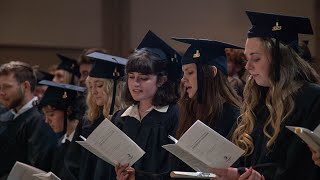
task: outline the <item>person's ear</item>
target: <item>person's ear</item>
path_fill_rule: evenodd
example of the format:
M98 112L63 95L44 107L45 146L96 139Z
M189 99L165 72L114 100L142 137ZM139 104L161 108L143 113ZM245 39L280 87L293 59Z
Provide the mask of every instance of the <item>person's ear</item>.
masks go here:
M24 81L22 84L22 86L24 90L25 91L29 89L30 91L31 89L31 85L29 81Z
M157 87L161 87L167 80L167 76L161 76L158 81L157 86Z
M217 73L217 67L216 66L212 66L212 71L213 77L215 77Z

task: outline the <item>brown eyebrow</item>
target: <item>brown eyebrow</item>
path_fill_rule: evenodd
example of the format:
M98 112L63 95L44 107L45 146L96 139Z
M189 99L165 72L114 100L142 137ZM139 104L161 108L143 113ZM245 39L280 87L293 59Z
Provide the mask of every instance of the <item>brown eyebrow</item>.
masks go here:
M186 67L186 68L182 70L185 71L186 71L190 69L192 67Z
M248 56L259 55L262 53L252 52L250 53L249 54L249 55L245 53L243 54L247 57L245 58L248 59Z

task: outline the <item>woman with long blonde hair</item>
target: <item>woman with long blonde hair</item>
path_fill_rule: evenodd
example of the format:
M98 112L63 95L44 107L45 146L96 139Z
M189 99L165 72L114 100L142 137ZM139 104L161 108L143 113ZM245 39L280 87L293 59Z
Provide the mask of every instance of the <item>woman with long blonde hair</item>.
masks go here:
M237 163L238 169L232 168L222 171L213 170L224 179L273 179L277 180L284 179L302 179L307 180L316 179L320 179L320 174L319 167L313 164L309 148L302 142L300 138L286 128L286 126L298 126L313 129L320 123L319 119L320 113L320 94L319 77L315 70L294 51L294 44L297 43L298 33L303 33L307 34L312 32L310 22L307 18L286 16L252 12L246 12L254 26L249 31L245 47L245 54L247 58L246 68L251 75L244 89L244 101L241 110L241 116L232 136L232 141L241 148L245 150L245 154Z
M78 126L75 137L79 140L81 140L79 137L80 135L87 138L104 119L110 120L114 112L126 107L125 103L121 99L121 89L123 89L124 83L122 79L124 75L124 66L126 62L126 59L96 52L87 55L95 61L95 62L86 80L86 85L88 90L86 99L87 105L87 110L82 124ZM102 163L101 167L108 169L109 165L94 155L77 144L74 151L69 153L74 153L73 157L78 157L77 161L71 160L69 163L69 170L72 171L76 179L84 180L91 179L100 179L95 177L101 173L101 169L97 170L97 164Z

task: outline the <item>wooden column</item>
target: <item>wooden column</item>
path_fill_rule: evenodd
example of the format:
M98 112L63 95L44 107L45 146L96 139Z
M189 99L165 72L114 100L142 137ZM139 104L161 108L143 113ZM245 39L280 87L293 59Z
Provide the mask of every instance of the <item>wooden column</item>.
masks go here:
M130 1L126 0L107 0L109 1L102 0L102 16L103 42L104 46L111 54L119 56L126 57L129 55L130 24Z

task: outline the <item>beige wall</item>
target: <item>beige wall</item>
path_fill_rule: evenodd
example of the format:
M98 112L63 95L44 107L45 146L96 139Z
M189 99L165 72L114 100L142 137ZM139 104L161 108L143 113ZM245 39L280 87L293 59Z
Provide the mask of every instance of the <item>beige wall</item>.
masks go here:
M2 0L0 8L0 21L1 25L0 44L28 45L52 46L77 47L98 46L102 44L101 41L102 32L101 23L102 19L101 14L102 9L100 0L56 0L52 1L42 0L30 0L26 1L14 0Z
M25 60L33 64L39 64L45 69L48 65L59 62L54 53L61 52L76 58L84 47L105 47L116 55L127 56L129 51L135 48L149 29L155 32L180 51L184 51L186 45L172 41L169 37L189 37L215 39L232 43L243 46L246 38L246 33L250 25L244 11L248 10L279 13L310 17L314 28L316 28L316 7L320 7L315 0L260 0L256 1L250 0L161 0L131 0L58 0L53 1L33 0L25 1L15 0L2 0L0 4L0 63L6 62L13 59ZM316 36L305 36L301 39L309 39L312 51L315 55L315 37L320 41L319 35ZM319 23L317 30L319 32Z
M164 0L160 1L154 0L139 0L132 3L131 14L131 42L130 47L135 48L146 32L150 29L165 39L169 43L180 50L184 50L185 46L170 40L170 37L176 36L181 37L189 37L213 39L229 42L242 46L244 45L247 31L250 27L250 23L245 13L245 10L267 12L280 13L284 14L310 17L315 28L315 14L314 5L316 0L307 0L303 1L299 0L249 0L201 0L197 1L193 0ZM309 36L305 38L312 40L310 43L314 53L314 37Z
M103 43L102 40L102 13L101 0L56 0L52 1L40 0L30 0L26 1L14 0L2 0L0 4L0 62L2 63L12 59L24 60L33 64L39 64L44 69L50 64L59 62L55 55L56 52L60 52L75 58L79 55L83 48L90 47L101 47Z

